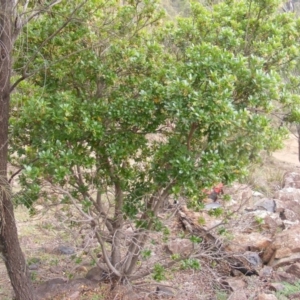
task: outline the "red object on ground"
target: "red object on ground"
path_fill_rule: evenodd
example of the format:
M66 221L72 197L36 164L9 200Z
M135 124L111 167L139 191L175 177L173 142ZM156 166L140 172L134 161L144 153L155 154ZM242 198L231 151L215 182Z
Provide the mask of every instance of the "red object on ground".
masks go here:
M221 183L219 183L213 187L212 190L204 190L204 191L208 196L208 198L213 199L211 200L216 201L218 199L218 195L225 193L223 192L223 188L225 186Z
M217 185L213 187L213 191L218 194L223 194L223 189L224 185L222 183L218 183Z

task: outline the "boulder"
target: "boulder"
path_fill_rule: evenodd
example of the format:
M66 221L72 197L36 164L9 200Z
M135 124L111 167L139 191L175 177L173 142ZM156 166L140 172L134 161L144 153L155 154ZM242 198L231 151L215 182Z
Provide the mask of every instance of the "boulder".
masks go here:
M176 239L169 242L166 247L167 251L171 254L179 254L183 256L187 256L187 255L191 254L194 248L193 243L188 239L184 239L176 238Z
M287 230L285 230L275 236L274 245L275 245L277 249L281 249L281 251L277 251L282 255L276 254L275 258L282 258L282 257L291 255L291 253L300 253L300 225L296 225Z
M275 259L280 259L282 258L291 256L292 252L291 252L290 248L286 247L281 248L277 249L275 256Z
M236 291L231 294L227 300L246 300L248 299L244 291L242 290L238 291Z
M252 222L250 223L249 224L252 229L251 231L257 230L261 231L262 230L266 230L272 235L280 229L284 228L283 223L278 213L274 213L264 210L254 210L256 211L251 211L246 214L252 218Z
M270 243L261 253L261 257L264 264L271 264L274 260L276 254L276 250L277 250L276 246L274 245L270 242Z
M264 221L262 225L262 228L268 232L272 235L274 235L277 231L278 233L278 229L282 229L283 227L283 223L281 219L280 219L278 215L275 215L275 217L269 216L271 215L267 215L264 219Z
M260 270L259 275L260 277L265 279L270 278L272 277L273 273L273 268L269 266L265 266Z
M299 222L300 218L300 203L294 200L287 200L283 201L283 200L276 199L274 200L276 203L276 212L279 213L280 218L284 221L297 222Z
M300 174L296 172L287 172L284 177L284 188L292 187L293 188L300 189Z
M272 260L269 264L270 265L275 269L279 268L280 267L288 266L296 262L300 262L300 253L294 253L289 256L290 257L285 257L280 259L276 259Z
M269 257L262 258L265 263L267 263L274 268L277 268L282 266L289 265L296 262L300 262L300 224L293 226L287 230L282 231L275 236L273 243L270 243L266 249L263 255L267 255Z
M260 293L258 296L257 300L278 300L278 298L273 294Z
M222 281L222 284L227 287L232 291L237 291L241 290L246 287L246 283L243 279L235 278L226 278L226 279Z
M294 284L298 279L297 277L293 275L283 271L276 271L274 274L274 280L278 282L286 282L292 284Z
M298 219L298 215L293 211L287 208L286 208L281 212L280 213L280 218L283 220L287 220L292 222L296 222Z
M295 188L291 187L287 187L275 192L274 197L279 200L286 201L292 200L296 202L298 202L298 199L300 199L300 189Z
M248 262L252 265L253 268L257 268L262 266L262 261L258 253L257 252L247 251L244 254L244 256Z
M286 272L290 274L294 275L299 278L300 278L300 263L295 263L293 264L286 269Z
M266 198L262 198L254 203L254 209L259 210L265 210L271 212L275 212L276 210L276 202L272 199Z
M296 222L292 222L287 220L284 220L283 223L283 229L286 230L290 229L292 227L299 224L299 223L298 219Z
M253 232L249 233L234 233L233 239L229 242L231 243L226 246L226 250L231 251L237 253L243 253L247 251L260 252L264 253L263 252L270 247L271 243L272 245L272 240L258 232Z
M284 290L285 286L281 283L272 283L269 285L269 289L272 291L275 291L276 292Z

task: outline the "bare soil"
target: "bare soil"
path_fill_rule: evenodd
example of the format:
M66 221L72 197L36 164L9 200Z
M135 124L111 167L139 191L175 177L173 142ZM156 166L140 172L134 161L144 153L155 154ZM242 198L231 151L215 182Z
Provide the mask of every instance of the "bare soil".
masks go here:
M300 167L300 163L298 157L298 139L295 135L291 134L289 138L284 143L284 148L273 153L273 157L282 162L286 163L291 164L297 167Z

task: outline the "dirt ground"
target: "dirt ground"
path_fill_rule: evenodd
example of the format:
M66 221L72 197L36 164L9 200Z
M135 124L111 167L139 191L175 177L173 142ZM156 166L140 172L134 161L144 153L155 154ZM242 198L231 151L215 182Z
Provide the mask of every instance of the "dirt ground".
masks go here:
M295 135L291 134L289 138L284 143L284 148L273 153L273 157L280 161L292 164L297 167L300 167L300 163L298 157L298 139Z

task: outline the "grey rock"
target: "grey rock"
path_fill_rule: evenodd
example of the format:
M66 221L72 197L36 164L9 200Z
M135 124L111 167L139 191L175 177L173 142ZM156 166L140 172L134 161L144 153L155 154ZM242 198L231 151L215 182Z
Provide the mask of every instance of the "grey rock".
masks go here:
M265 210L271 212L275 212L276 210L276 202L272 199L264 198L262 199L261 199L255 203L255 209L260 210Z
M174 293L172 289L162 286L158 286L156 289L156 294L158 294L160 296L174 296Z
M56 249L58 253L66 255L70 255L75 253L75 249L73 247L61 245L56 248Z
M105 279L107 274L107 273L102 270L102 269L98 267L93 267L95 268L90 269L86 275L85 278L93 281L101 281Z
M216 202L212 203L210 203L205 205L204 208L204 210L209 210L207 211L214 209L220 208L222 205L220 203Z
M265 266L260 270L259 275L260 277L265 278L270 278L272 276L273 272L273 268L269 266Z
M244 253L244 255L247 260L252 266L256 268L256 267L260 267L262 265L262 261L257 252L254 252L248 251Z
M30 258L27 262L29 271L30 270L38 270L41 263L41 259L36 257L34 257Z
M28 267L29 270L38 270L39 268L39 264L37 263L33 264L30 264Z

